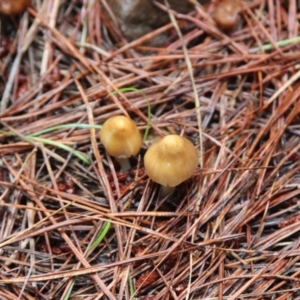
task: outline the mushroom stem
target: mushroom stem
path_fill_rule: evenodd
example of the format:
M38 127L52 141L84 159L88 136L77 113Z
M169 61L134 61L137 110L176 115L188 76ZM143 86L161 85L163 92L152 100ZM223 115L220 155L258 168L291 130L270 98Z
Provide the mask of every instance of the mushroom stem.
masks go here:
M160 199L164 198L172 194L173 194L174 190L175 192L175 187L167 186L162 185L160 189L159 196Z
M123 171L128 171L131 167L130 163L128 158L123 158L125 157L120 158L119 156L119 158L115 157L116 161L120 164L122 172Z

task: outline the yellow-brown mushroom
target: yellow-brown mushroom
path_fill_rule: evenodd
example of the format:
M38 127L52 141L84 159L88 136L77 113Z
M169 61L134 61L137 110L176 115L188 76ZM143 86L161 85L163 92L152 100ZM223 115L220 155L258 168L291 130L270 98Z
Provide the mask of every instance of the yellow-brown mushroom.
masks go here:
M126 170L130 169L130 164L128 158L134 156L138 154L140 150L142 142L142 138L140 132L137 127L135 123L129 118L125 116L113 116L105 121L100 132L100 139L106 150L111 156L115 157L120 164L122 169Z
M193 144L187 139L178 135L168 135L151 145L144 156L144 164L147 175L154 181L162 185L161 194L164 196L172 192L175 187L192 176L198 164L198 154Z

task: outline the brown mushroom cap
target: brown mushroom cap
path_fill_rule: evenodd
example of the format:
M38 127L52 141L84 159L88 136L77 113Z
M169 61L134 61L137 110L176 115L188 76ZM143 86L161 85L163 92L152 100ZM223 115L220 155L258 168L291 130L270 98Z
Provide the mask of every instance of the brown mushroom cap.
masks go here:
M123 116L114 116L105 121L100 132L100 139L107 151L110 155L119 158L128 158L134 156L138 154L140 150L142 142L142 138L140 133L136 125L130 118Z
M144 164L147 175L154 181L164 186L168 186L173 187L178 185L192 176L198 164L198 154L193 144L187 139L178 135L167 135L149 147L144 157Z
M22 13L30 4L31 0L0 0L0 12L6 14L10 15L14 15Z
M223 0L217 4L216 8L214 12L213 17L218 26L223 30L230 30L234 28L238 22L239 20L239 14L241 10L241 5L239 1L237 0Z

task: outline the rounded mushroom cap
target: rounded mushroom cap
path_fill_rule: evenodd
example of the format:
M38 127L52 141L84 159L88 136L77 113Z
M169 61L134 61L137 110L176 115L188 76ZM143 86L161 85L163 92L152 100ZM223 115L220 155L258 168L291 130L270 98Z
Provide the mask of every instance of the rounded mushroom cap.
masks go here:
M198 164L198 154L193 144L187 139L178 135L167 135L149 147L144 157L144 164L146 173L152 180L164 186L168 186L173 187L178 185L192 176Z
M0 12L9 15L13 15L22 13L30 4L31 0L1 0L0 3Z
M238 0L224 0L220 2L219 2L214 12L213 17L215 21L220 28L224 30L230 30L234 28L238 22L239 18L239 14L241 9L241 6Z
M115 116L110 118L105 121L100 132L100 139L107 151L110 155L119 158L127 158L132 156L137 155L140 150L142 142L142 138L140 133L136 125L130 118L123 116Z

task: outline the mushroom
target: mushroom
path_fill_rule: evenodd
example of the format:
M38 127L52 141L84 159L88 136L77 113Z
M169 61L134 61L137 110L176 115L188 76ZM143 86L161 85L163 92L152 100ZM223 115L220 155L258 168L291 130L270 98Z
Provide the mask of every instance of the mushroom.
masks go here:
M144 164L147 175L154 181L162 185L160 193L161 197L163 197L173 192L175 187L192 176L198 164L198 154L193 144L187 139L178 135L167 135L150 146L144 157Z
M239 20L239 14L241 10L241 5L238 0L224 0L217 4L217 5L214 12L213 17L215 21L220 28L225 31L229 31L231 30L235 27Z
M131 167L128 159L129 157L137 155L140 150L142 142L142 138L140 133L135 123L129 118L125 116L113 116L105 121L100 132L100 139L106 150L111 156L115 157L121 166L122 170L126 171Z
M0 12L9 15L14 15L22 13L30 4L31 0L0 0Z

